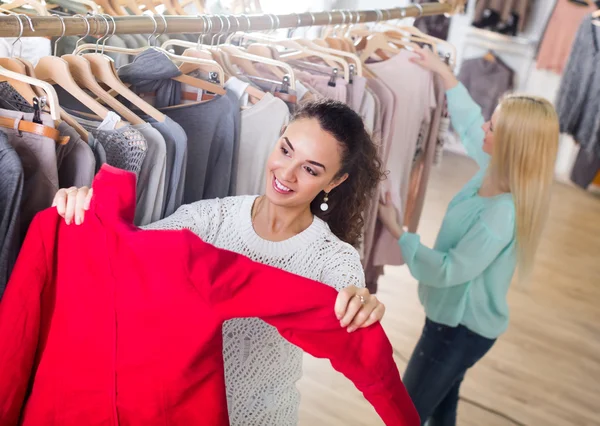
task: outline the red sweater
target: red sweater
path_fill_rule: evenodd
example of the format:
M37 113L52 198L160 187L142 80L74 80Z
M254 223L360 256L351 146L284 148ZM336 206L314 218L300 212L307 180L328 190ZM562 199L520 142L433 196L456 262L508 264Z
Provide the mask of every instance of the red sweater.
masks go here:
M93 204L82 226L67 226L52 208L34 218L0 307L0 425L62 426L139 425L228 425L221 342L221 322L236 317L259 317L274 326L287 339L314 356L329 358L335 369L345 374L364 394L387 425L419 425L419 417L401 381L387 337L379 324L350 334L340 327L333 310L336 292L328 286L249 260L245 257L204 243L189 231L141 231L133 225L135 205L135 175L105 165L95 179Z

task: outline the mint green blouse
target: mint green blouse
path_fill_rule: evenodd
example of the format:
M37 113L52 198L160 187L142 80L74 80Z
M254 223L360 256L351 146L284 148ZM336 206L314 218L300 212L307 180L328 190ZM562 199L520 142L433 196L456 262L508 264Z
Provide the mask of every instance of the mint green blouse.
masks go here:
M448 107L452 122L470 156L478 163L480 170L461 190L450 203L433 249L427 247L420 243L420 237L412 233L404 233L399 242L404 259L411 273L419 282L418 293L428 318L435 322L454 327L461 324L477 334L491 339L496 338L507 329L509 318L507 294L516 266L515 209L512 195L507 193L493 197L482 197L477 194L489 163L489 157L482 149L485 134L482 128L484 121L480 108L473 100L464 86L460 84L447 92Z

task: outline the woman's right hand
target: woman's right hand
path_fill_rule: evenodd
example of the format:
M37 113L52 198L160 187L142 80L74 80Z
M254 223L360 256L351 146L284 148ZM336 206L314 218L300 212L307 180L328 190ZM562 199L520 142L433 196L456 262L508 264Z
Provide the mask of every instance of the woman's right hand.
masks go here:
M458 81L454 75L450 67L441 60L439 56L428 48L425 48L415 45L412 50L417 56L411 58L410 61L420 66L425 69L438 74L443 78L446 91L457 85Z
M61 189L56 193L51 207L56 207L59 215L64 218L68 225L74 221L76 225L83 224L85 213L89 208L93 194L93 189L86 187L76 188L75 186L67 189Z

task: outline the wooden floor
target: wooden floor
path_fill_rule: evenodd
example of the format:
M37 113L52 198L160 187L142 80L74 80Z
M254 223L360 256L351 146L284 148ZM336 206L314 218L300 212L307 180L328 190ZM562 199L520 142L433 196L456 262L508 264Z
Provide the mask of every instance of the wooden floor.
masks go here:
M459 425L478 426L530 425L537 426L600 425L600 198L568 185L556 183L549 222L540 249L532 282L524 291L513 286L509 296L512 317L510 327L483 360L469 372L463 384L459 409ZM382 425L375 413L349 381L334 371L328 363L307 356L305 360L305 374L299 386L302 394L301 426ZM380 298L387 306L387 313L383 323L396 352L401 374L423 327L424 315L417 298L416 283L405 267L389 267L380 282ZM433 243L447 205L451 198L476 170L468 158L447 154L441 167L434 170L419 231L425 244Z

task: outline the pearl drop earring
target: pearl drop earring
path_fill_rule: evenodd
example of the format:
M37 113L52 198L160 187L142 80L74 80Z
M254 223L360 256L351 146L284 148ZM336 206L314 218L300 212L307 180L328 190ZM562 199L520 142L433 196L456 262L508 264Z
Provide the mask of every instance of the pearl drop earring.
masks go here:
M324 212L326 212L327 211L329 207L327 203L328 201L328 193L325 193L325 198L324 196L323 202L320 206L320 209Z

